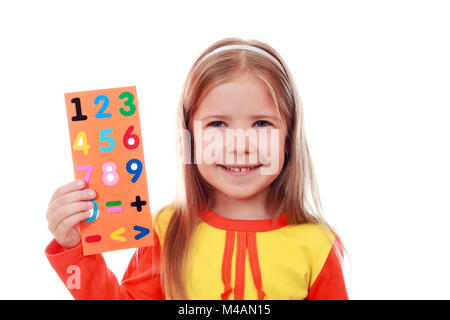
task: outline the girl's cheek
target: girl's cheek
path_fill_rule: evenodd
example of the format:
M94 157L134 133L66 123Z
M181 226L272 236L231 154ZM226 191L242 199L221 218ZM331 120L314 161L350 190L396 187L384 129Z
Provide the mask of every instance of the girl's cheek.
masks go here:
M197 164L206 164L208 165L218 163L222 163L224 146L223 141L223 135L220 129L214 128L208 128L201 131L194 132L194 140L196 157L195 158Z
M284 150L283 146L281 142L283 139L280 135L280 130L273 128L269 130L268 129L267 133L261 132L260 139L259 149L259 154L261 161L264 165L261 169L261 175L273 175L279 173L281 168L283 165L284 154Z
M259 151L262 163L267 164L271 163L272 155L277 156L279 152L280 148L279 137L279 129L271 129L259 132L258 146L258 151Z

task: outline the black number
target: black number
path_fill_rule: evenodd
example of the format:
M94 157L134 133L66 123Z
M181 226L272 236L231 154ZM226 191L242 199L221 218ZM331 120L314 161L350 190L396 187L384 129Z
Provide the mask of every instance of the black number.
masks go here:
M87 115L83 115L82 113L81 106L80 98L74 98L70 101L75 104L76 112L76 116L74 116L72 117L72 121L80 121L87 120Z

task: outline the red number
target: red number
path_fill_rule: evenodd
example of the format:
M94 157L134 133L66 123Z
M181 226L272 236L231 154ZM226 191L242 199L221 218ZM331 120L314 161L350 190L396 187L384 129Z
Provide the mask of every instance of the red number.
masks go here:
M132 124L127 130L125 133L125 135L123 137L123 143L127 149L134 149L139 145L140 141L138 136L134 134L130 133L133 131L134 127Z

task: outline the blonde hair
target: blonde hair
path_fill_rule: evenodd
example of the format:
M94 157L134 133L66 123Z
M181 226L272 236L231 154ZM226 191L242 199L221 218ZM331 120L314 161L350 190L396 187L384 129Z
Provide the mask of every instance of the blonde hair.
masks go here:
M267 206L269 210L286 212L289 224L313 223L322 225L327 232L337 235L322 217L322 208L313 167L304 130L302 105L291 73L278 53L267 44L256 40L247 41L237 38L227 38L210 45L196 60L190 70L185 81L177 112L177 128L191 133L189 137L181 137L178 147L181 153L178 164L179 178L176 199L169 205L175 208L167 228L161 250L161 286L166 289L167 299L187 299L183 271L189 258L189 244L196 227L200 221L199 214L205 207L210 207L214 202L214 189L200 174L194 160L194 146L192 126L193 115L204 96L217 85L240 73L249 72L265 83L274 101L283 123L286 136L285 149L285 163L279 175L270 185L271 192L268 193ZM241 44L255 46L267 51L281 63L285 72L273 61L267 57L252 51L235 49L223 51L212 55L199 63L203 56L216 48L231 44ZM344 248L338 240L340 252Z

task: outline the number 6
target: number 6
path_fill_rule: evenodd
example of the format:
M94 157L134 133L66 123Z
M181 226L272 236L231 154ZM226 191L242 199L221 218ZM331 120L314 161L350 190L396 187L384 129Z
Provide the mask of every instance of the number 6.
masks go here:
M133 131L134 127L132 124L127 130L124 135L123 138L123 143L127 149L134 149L138 146L140 141L138 136L134 134L130 133Z

